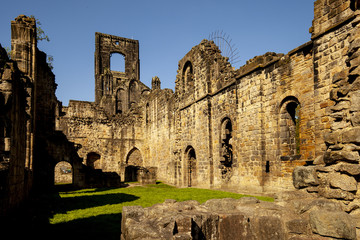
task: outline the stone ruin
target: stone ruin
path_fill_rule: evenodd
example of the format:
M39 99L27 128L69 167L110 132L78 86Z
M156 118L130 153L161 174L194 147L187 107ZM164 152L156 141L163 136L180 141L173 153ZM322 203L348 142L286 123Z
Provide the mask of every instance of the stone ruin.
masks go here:
M175 203L169 200L163 207L159 206L145 210L140 208L124 209L123 238L129 239L136 224L146 224L159 211L166 215L173 211L182 213L175 218L161 223L155 233L181 239L211 236L215 239L225 239L227 233L238 234L227 229L221 222L239 223L246 231L245 237L262 240L268 230L261 233L258 224L272 220L280 224L274 231L286 239L320 239L324 237L354 239L359 228L360 202L359 197L360 163L360 107L359 70L360 2L356 0L317 0L314 4L314 20L310 29L311 40L285 54L271 52L255 57L238 69L233 68L227 59L213 42L205 39L195 46L180 60L175 82L175 91L161 88L161 80L153 76L151 89L140 81L139 41L101 33L95 33L95 102L70 100L68 106L62 106L55 96L56 84L54 75L46 63L46 54L37 49L35 20L22 15L12 21L12 49L11 60L0 47L0 203L2 216L19 206L27 197L31 189L43 190L54 185L55 169L62 172L61 167L67 165L68 179L75 187L118 186L124 181L138 181L144 183L153 183L158 180L181 187L199 187L244 192L281 194L287 191L295 191L310 201L306 211L282 202L271 204L242 200L230 204L236 211L236 217L230 216L226 209L212 210L211 203L200 205L196 203ZM333 216L329 209L335 209L342 224L352 230L332 230L328 227L341 223L328 223L325 215ZM113 71L112 58L117 55L125 59L122 71ZM271 219L254 210L258 208L273 214ZM290 219L283 211L291 211ZM292 226L298 222L302 230ZM321 207L317 207L318 201L324 201ZM323 212L311 213L313 208ZM334 231L345 233L338 236ZM291 201L297 204L296 196ZM318 230L327 225L327 230ZM249 208L255 208L250 215Z
M151 239L162 240L175 239L179 240L202 239L224 240L233 239L257 239L261 240L272 239L290 239L294 240L307 239L356 239L356 225L354 219L342 210L341 204L327 200L310 198L286 198L286 202L279 204L264 202L252 197L245 197L238 199L211 199L201 205L196 201L175 202L177 201L169 199L164 202L145 209L139 206L128 206L123 208L121 240L130 240Z

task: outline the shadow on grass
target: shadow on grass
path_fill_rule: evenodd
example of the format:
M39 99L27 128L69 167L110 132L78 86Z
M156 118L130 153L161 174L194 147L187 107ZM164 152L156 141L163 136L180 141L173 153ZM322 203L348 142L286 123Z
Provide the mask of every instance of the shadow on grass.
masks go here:
M57 202L55 213L62 213L73 210L87 209L88 208L97 207L107 205L118 204L126 202L130 202L139 199L139 197L134 195L122 193L111 193L107 194L100 194L85 196L64 197L56 200Z
M122 213L116 214L108 214L100 215L88 218L78 219L64 223L54 224L49 227L50 232L55 233L63 234L63 237L67 239L70 237L70 239L119 239L121 232L121 225Z

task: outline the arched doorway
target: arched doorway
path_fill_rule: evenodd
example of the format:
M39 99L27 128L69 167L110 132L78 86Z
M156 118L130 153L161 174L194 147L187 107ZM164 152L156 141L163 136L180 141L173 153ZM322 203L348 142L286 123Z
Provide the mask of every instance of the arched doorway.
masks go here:
M73 182L73 170L72 165L68 162L64 161L60 161L55 165L54 172L54 183L55 185L66 184L72 184Z
M138 176L139 170L142 165L143 159L142 161L142 156L140 150L136 148L133 148L129 153L126 160L125 175L124 180L125 178L125 182L131 182L138 181Z
M197 173L196 164L196 155L195 151L193 147L189 146L186 151L187 175L187 181L188 187L191 187L196 185L196 171Z

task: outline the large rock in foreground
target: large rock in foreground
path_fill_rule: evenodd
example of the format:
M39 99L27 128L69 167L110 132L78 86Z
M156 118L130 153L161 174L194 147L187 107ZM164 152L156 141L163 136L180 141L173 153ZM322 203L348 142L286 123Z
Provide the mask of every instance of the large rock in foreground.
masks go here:
M173 200L167 200L162 204L158 204L148 208L143 208L139 206L123 207L121 240L152 239L175 239L179 240L198 239L212 239L216 240L239 239L322 239L322 236L336 239L356 239L356 225L353 218L348 214L342 211L341 206L328 200L306 199L290 200L282 204L263 202L256 199L247 197L240 199L212 199L201 205L196 201L177 202ZM328 213L331 219L325 217Z

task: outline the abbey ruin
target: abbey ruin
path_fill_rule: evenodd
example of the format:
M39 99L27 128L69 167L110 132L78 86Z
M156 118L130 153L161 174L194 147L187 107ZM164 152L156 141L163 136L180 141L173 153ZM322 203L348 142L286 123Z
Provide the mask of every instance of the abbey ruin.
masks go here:
M179 62L175 83L175 91L161 88L161 80L154 75L151 88L140 82L139 41L95 32L95 102L70 100L68 106L62 106L55 96L56 84L54 75L46 63L46 54L37 49L35 20L22 15L11 22L12 36L12 52L10 60L4 49L0 49L0 214L4 215L25 200L32 189L45 189L54 185L54 179L69 179L76 187L99 186L116 186L125 181L153 182L157 180L181 187L197 187L252 192L265 192L278 193L295 190L316 197L334 200L343 205L346 212L360 217L360 155L360 9L360 0L317 0L314 4L314 20L310 29L311 40L285 54L268 52L261 56L256 56L238 69L233 68L227 59L213 42L205 39L191 49ZM121 54L125 60L124 72L112 71L110 67L112 54Z

